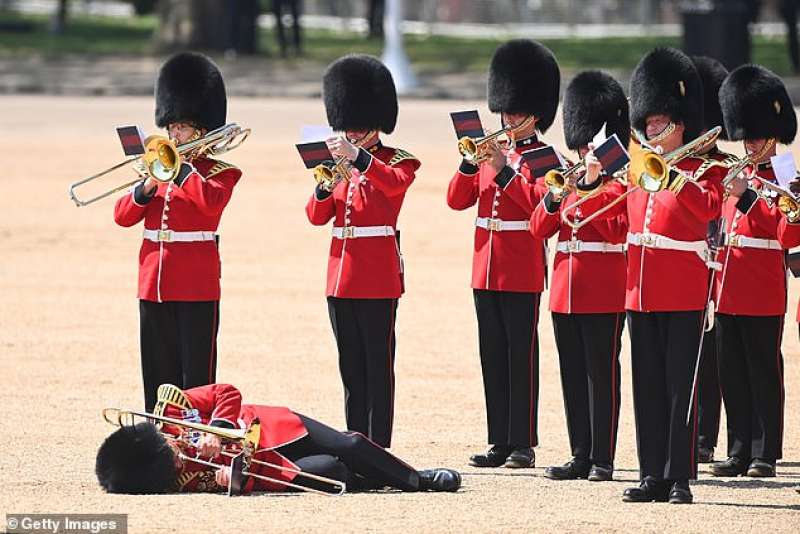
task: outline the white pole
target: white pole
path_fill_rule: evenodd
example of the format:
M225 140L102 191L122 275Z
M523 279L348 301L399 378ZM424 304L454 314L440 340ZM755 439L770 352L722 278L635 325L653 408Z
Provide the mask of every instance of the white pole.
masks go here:
M403 0L387 0L384 21L385 36L382 60L392 74L398 94L405 94L416 87L418 83L404 49L402 32L400 26L403 19Z

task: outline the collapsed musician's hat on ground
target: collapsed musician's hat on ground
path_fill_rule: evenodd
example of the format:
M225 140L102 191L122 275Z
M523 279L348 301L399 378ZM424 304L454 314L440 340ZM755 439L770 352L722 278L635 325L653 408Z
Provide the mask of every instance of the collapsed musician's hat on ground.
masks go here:
M629 144L630 129L628 103L623 89L615 79L605 72L594 70L580 72L566 87L563 106L564 129L566 144L572 150L576 150L580 147L588 145L605 124L607 136L617 135L624 147Z
M699 74L703 88L704 100L704 130L710 130L715 127L720 126L723 128L719 139L728 140L727 131L724 125L722 110L720 105L719 90L724 80L728 76L728 71L720 61L706 56L692 56L691 58Z
M775 138L782 144L789 144L794 140L797 130L797 120L792 102L785 86L780 78L767 69L757 65L743 65L733 70L720 87L720 99L726 128L730 139L735 140Z
M200 128L212 130L225 125L227 104L225 85L218 67L206 56L198 53L185 52L174 55L163 64L158 75L155 88L156 104L155 118L157 126L162 128L173 122L189 122Z
M630 85L630 113L632 126L641 132L646 131L646 120L648 116L664 114L676 123L682 123L685 129L683 136L684 143L697 137L703 129L703 87L697 70L689 57L679 50L672 48L656 48L642 58L632 73Z
M497 48L491 61L488 84L488 104L491 111L495 113L504 112L508 113L532 115L538 117L537 130L543 133L552 125L558 105L560 82L560 70L555 57L551 51L540 43L526 39L517 39L506 42Z
M139 423L134 426L126 426L117 430L104 441L97 453L95 471L101 486L109 493L141 494L164 493L174 488L177 475L173 461L174 453L156 427L150 423Z
M357 130L380 130L387 134L392 133L396 124L398 109L397 95L393 79L390 72L382 62L373 56L356 54L351 54L338 59L329 66L323 76L323 95L329 125L336 131Z

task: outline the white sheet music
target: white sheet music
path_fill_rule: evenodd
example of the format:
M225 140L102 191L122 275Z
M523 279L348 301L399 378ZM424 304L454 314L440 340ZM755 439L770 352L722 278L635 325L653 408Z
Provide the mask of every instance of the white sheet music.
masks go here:
M797 175L797 168L793 156L791 152L786 152L772 157L771 161L776 179L779 185L783 188L788 189L790 182L796 179Z
M329 138L334 137L334 132L329 126L323 125L304 125L301 130L300 139L300 143L306 143L324 141Z

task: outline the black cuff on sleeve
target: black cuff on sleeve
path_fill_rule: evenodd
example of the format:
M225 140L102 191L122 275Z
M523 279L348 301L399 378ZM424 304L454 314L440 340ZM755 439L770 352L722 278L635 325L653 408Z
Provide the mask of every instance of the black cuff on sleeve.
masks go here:
M495 177L495 181L499 187L504 188L508 185L515 175L515 171L509 166L505 166Z
M317 200L321 201L327 199L332 193L331 191L327 191L319 184L318 184L315 189L315 196Z
M133 196L135 203L140 205L144 205L150 202L154 196L157 188L149 195L144 193L144 181L143 181L136 185L133 192Z
M546 211L551 214L555 213L559 210L561 203L561 199L556 199L552 192L548 192L545 196L543 200Z
M368 152L365 149L361 148L358 155L356 159L353 163L354 167L361 172L365 172L371 163L372 155Z
M739 199L736 204L737 210L744 214L748 213L751 208L758 198L758 194L752 189L748 188L745 191Z
M472 175L476 174L479 170L479 166L472 163L464 159L461 163L459 168L459 172L466 175Z
M221 428L232 429L236 428L232 422L226 420L220 419L215 419L210 422L209 425L210 426Z
M603 175L599 176L592 184L585 184L582 180L576 183L577 189L581 192L590 192L598 188L603 182Z

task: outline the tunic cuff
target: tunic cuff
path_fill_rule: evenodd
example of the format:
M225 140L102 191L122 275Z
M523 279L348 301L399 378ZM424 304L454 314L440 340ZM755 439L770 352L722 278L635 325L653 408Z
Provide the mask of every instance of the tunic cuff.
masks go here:
M157 188L153 189L152 193L148 195L144 193L144 180L135 186L133 193L133 198L134 202L138 205L143 206L150 202L155 195Z
M558 212L560 208L561 204L561 199L556 199L552 192L548 192L545 196L543 200L544 206L548 214L554 214Z
M353 161L353 166L362 173L366 171L370 165L372 156L369 152L362 148L360 148L357 158Z
M496 184L503 189L509 184L514 177L515 173L513 169L509 166L505 166L496 176L494 180L495 180Z
M473 164L466 160L462 160L459 168L459 172L465 175L472 175L476 174L479 170L479 166Z
M212 419L209 423L209 425L214 427L232 429L237 427L230 421L223 419Z
M317 201L322 201L328 199L332 195L332 191L328 191L322 188L322 186L318 184L315 189L315 197Z
M758 194L752 189L748 188L741 196L737 202L736 205L737 210L746 215L754 205L758 198Z

